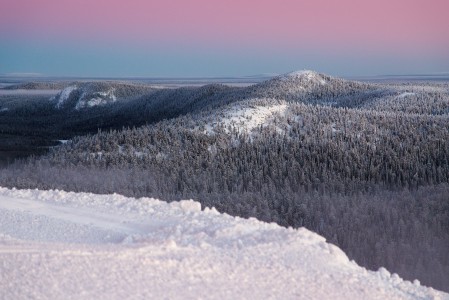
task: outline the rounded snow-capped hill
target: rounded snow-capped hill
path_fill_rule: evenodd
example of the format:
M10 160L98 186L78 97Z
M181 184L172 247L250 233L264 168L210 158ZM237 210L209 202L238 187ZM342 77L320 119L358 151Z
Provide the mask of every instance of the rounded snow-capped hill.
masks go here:
M290 81L291 82L298 83L302 83L304 87L311 86L314 84L320 85L324 85L329 81L331 80L331 77L323 74L320 74L314 71L308 70L303 70L301 71L296 71L280 75L273 78L273 80L278 80L286 82Z
M141 85L107 82L84 82L80 83L75 83L65 88L51 99L56 102L55 103L56 108L61 109L75 109L77 110L107 105L121 100L132 99L143 95L153 91L150 87Z
M322 101L327 102L339 97L356 94L356 93L369 91L376 88L368 84L332 77L328 75L308 70L302 71L297 71L277 76L269 80L248 88L252 96L273 98L296 102L315 103Z

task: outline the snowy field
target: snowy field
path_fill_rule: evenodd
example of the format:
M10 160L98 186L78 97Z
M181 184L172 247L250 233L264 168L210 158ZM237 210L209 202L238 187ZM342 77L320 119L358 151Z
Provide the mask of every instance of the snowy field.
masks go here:
M76 194L57 191L11 190L0 188L0 299L449 299L449 295L420 285L418 281L408 282L382 268L377 272L368 271L349 260L339 248L325 242L324 238L305 229L293 230L251 219L235 218L207 208L201 210L200 204L191 200L171 203L146 198L132 199L117 195Z

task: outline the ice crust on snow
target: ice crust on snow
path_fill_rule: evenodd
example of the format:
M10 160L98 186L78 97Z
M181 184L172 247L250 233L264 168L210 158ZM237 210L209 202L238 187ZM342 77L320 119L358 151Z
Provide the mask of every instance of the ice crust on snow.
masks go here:
M215 299L386 299L449 299L449 295L420 285L418 281L408 282L382 268L377 272L368 271L352 261L337 247L326 242L324 238L306 229L283 228L273 223L264 223L252 218L244 219L219 213L213 208L201 208L200 204L192 200L168 203L150 198L133 199L117 195L98 195L57 191L15 190L0 188L0 284L0 298L9 299L37 298L42 299L140 299L196 299L200 298Z

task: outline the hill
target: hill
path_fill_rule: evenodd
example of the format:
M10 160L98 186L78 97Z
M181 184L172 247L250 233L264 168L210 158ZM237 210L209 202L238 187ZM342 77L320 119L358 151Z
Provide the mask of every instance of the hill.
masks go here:
M77 110L110 104L125 99L129 100L137 98L145 94L151 93L153 91L149 86L131 84L107 82L84 82L82 83L73 84L65 88L50 100L57 102L56 103L56 108L60 109L65 108L65 109L69 108Z
M28 120L33 123L42 122L42 135L51 130L52 134L71 133L70 142L55 147L46 155L1 170L0 183L4 186L25 188L58 189L98 193L119 193L135 197L150 196L169 201L191 198L234 216L255 217L261 220L295 228L303 226L322 235L345 251L351 259L370 269L378 269L382 265L408 279L418 278L421 282L445 290L449 284L449 252L449 207L446 199L449 192L449 143L448 84L372 84L348 81L309 71L301 71L276 77L265 82L248 87L231 87L215 84L198 87L153 90L136 98L113 101L104 105L75 109L78 98L66 109L56 109L56 100L34 101L25 106L18 99L16 109L7 101L8 111L1 113L6 127ZM92 87L92 94L108 92L110 85ZM75 138L73 133L84 134Z
M33 82L27 82L9 85L3 88L5 90L60 90L66 88L66 87L74 84L73 82L67 81L60 81L56 82L48 81L39 82L35 81Z

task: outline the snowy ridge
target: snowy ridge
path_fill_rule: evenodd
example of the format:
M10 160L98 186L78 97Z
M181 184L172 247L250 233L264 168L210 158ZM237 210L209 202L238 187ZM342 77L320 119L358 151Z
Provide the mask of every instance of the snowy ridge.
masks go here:
M55 107L59 109L64 108L68 108L78 110L108 105L109 104L114 103L120 100L131 99L135 99L144 94L151 92L153 90L149 86L127 83L101 81L95 82L82 82L66 87L55 96L50 99L56 102Z
M310 82L313 82L318 83L323 85L326 84L326 80L318 73L314 71L308 70L303 70L299 71L295 71L285 74L279 76L278 78L283 81L299 79L301 80L304 79Z
M69 98L72 92L76 90L77 88L77 86L75 85L64 88L58 95L57 95L52 98L53 99L57 99L57 101L56 108L60 108L64 106L66 102Z
M98 92L94 93L91 95L86 95L86 93L83 93L75 107L78 110L84 108L89 108L97 106L105 105L109 103L117 102L117 98L114 93L115 89L113 88L109 90L104 92Z
M0 188L0 298L9 299L39 298L52 299L121 299L125 298L216 299L264 299L268 298L285 299L449 299L449 295L402 279L382 268L377 272L368 271L349 260L339 248L325 242L324 238L305 229L289 229L251 219L242 219L219 213L214 209L201 209L201 204L191 200L169 203L147 198L136 199L115 195L98 195L57 191L11 190Z
M74 86L70 86L64 89L57 95L52 98L57 100L56 108L60 109L66 105L72 94L75 91L82 93L76 103L75 108L77 110L99 106L105 105L117 101L117 98L114 93L116 89L112 88L106 91L90 92L84 88L80 88L75 85Z
M306 70L301 71L297 71L281 75L256 85L252 89L256 96L261 97L260 95L266 95L270 98L273 98L306 103L318 98L329 97L344 93L343 91L364 91L369 88L368 85L347 81L312 71Z

